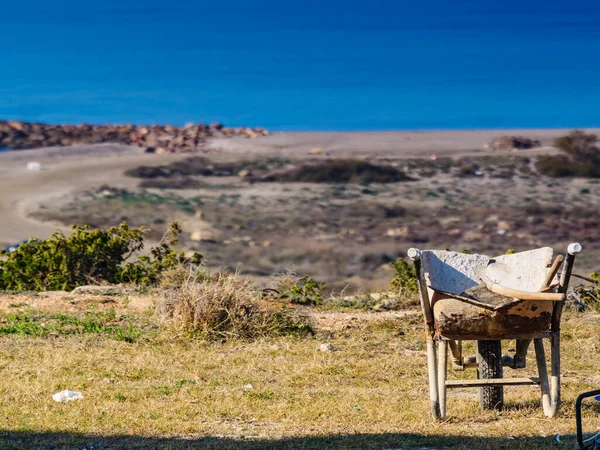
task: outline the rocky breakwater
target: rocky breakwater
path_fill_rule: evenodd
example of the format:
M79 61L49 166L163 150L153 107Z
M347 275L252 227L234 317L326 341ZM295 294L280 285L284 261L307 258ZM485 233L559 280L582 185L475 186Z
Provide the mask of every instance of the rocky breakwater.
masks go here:
M166 125L138 126L130 124L126 125L54 125L13 121L0 121L0 147L11 149L28 149L55 146L64 146L99 143L119 143L138 146L149 152L166 153L189 152L201 149L208 138L215 137L234 137L253 138L269 135L268 131L261 128L235 128L225 127L220 124L191 124L181 127Z

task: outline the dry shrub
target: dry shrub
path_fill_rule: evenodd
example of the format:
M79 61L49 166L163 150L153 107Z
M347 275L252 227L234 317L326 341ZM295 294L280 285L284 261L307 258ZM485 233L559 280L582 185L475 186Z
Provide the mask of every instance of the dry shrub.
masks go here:
M544 175L554 177L573 177L600 178L600 148L597 146L598 142L598 137L593 134L588 134L579 130L575 130L567 135L556 139L554 145L565 153L564 155L545 155L538 158L536 165L538 172Z
M257 302L257 292L250 281L235 274L226 274L218 273L207 279L190 276L181 283L165 290L157 305L157 313L181 331L210 340L227 339L250 339L291 334L306 334L312 332L312 328L306 319L290 310L267 308Z
M200 188L205 186L205 184L199 180L195 178L187 177L177 177L175 178L157 178L145 179L139 183L139 188L171 189L195 189Z
M376 165L365 161L355 160L327 160L316 164L303 165L297 168L284 172L272 174L262 178L260 181L273 182L292 182L315 183L354 183L359 184L382 183L392 183L410 181L414 180L403 172L394 167L387 165Z

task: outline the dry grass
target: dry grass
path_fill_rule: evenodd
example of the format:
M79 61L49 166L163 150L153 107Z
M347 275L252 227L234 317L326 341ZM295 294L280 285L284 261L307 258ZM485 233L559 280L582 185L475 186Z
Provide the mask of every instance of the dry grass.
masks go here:
M119 342L102 335L32 337L4 336L0 344L0 395L3 400L0 421L0 448L29 449L33 448L78 449L103 444L107 449L157 448L172 449L195 448L404 448L419 447L463 449L489 449L576 448L573 436L563 438L564 444L557 444L554 435L574 433L574 401L578 393L598 387L600 383L597 366L600 351L599 316L573 314L565 321L563 337L563 406L558 420L544 418L537 389L528 387L506 389L507 406L504 412L482 412L478 407L476 390L451 391L448 402L449 418L445 423L433 423L429 416L423 329L418 313L319 312L315 315L320 332L315 338L280 337L249 342L233 341L222 344L183 340L163 334L148 341L144 339L134 343ZM85 399L67 404L54 403L50 395L63 389L81 390ZM598 428L600 409L589 407L584 412L586 430ZM339 351L331 353L317 350L321 342L331 342ZM534 366L531 354L528 364Z
M307 321L291 311L266 307L257 302L257 290L250 280L235 274L216 273L213 277L203 277L199 281L194 273L178 285L165 290L157 305L158 313L173 326L187 333L192 333L209 340L237 338L246 339L274 336L293 333L305 333L312 330Z

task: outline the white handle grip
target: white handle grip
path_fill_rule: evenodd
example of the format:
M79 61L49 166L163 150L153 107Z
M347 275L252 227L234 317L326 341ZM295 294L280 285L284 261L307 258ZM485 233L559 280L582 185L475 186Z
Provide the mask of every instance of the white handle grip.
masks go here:
M573 255L574 255L582 251L583 246L579 243L570 243L567 250L568 254Z
M419 249L415 248L410 248L407 253L408 257L413 261L415 261L420 260L421 256L421 252Z

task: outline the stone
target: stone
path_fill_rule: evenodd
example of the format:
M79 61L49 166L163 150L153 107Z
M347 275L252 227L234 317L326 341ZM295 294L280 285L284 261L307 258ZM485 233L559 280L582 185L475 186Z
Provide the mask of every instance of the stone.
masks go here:
M385 235L391 237L406 237L409 235L410 231L408 227L400 227L398 228L393 228L387 229Z
M190 233L190 240L198 242L202 240L202 232L200 231L193 231L195 232Z
M204 228L206 229L197 230L190 233L190 240L197 242L206 241L210 242L214 242L218 240L220 233L216 230L209 227Z
M309 152L309 154L318 155L322 155L324 153L324 149L322 148L318 148L312 148Z
M119 295L131 293L133 289L129 289L122 286L116 285L85 285L77 287L71 291L71 294L76 294L83 295L81 294L98 295Z
M319 345L319 351L324 352L335 352L339 350L330 343L324 343Z
M520 149L518 150L535 148L541 146L540 140L535 140L521 136L502 136L494 139L488 144L488 148L495 150L509 150Z
M258 133L251 129L247 129L245 133L245 134L248 138L252 139L256 138L260 136Z
M72 125L54 125L16 121L0 121L0 147L5 147L17 150L53 146L64 146L111 142L138 146L148 153L167 153L190 152L202 147L208 136L232 137L237 135L248 138L255 138L269 133L261 128L249 128L243 127L236 130L232 128L225 128L220 124L216 123L211 125L187 123L183 128L170 125L135 126L131 124L117 125L92 125L88 124Z
M499 221L497 225L497 228L500 229L506 230L506 231L511 229L511 227L509 223L505 221Z

